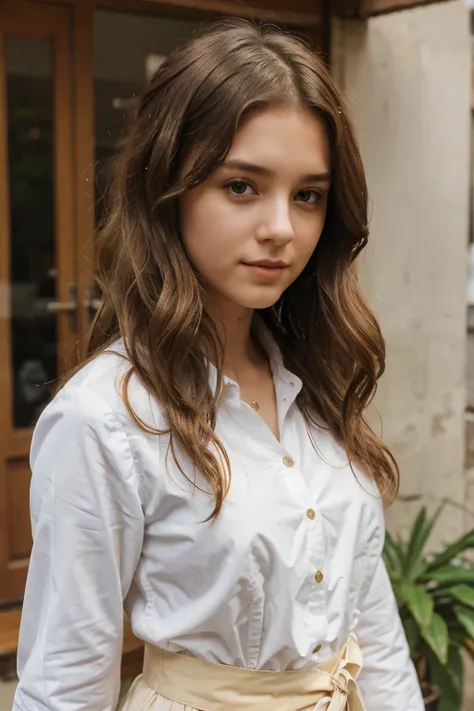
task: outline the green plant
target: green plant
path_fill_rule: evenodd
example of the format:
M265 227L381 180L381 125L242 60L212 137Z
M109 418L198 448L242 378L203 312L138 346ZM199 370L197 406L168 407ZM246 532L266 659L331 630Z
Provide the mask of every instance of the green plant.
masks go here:
M387 532L384 550L384 558L391 581L410 648L421 681L441 690L438 711L459 711L462 705L463 667L461 652L463 647L474 657L474 566L462 558L469 549L474 549L474 528L435 555L428 555L426 551L427 545L440 514L447 502L443 502L433 516L429 517L424 506L418 514L406 541L396 540Z

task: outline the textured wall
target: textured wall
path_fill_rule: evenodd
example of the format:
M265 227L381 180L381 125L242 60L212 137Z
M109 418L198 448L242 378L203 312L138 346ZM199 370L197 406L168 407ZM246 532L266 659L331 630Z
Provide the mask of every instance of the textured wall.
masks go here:
M345 91L356 122L365 159L372 205L371 242L360 264L365 290L380 320L388 345L387 371L381 383L376 403L382 417L384 437L396 454L402 470L402 494L421 494L428 503L448 495L474 508L474 480L466 480L464 462L464 417L466 398L466 274L469 201L470 101L471 56L467 8L464 0L457 0L375 18L368 22L336 21L333 30L333 74ZM450 539L473 521L452 509L438 527L438 541ZM389 528L405 531L419 504L396 504L387 514ZM467 689L466 710L474 708L474 688ZM468 675L472 681L474 673L470 668Z
M387 370L376 401L383 419L384 436L397 455L402 471L402 494L422 493L429 498L448 495L463 501L465 484L464 472L463 421L465 402L466 292L466 269L468 217L470 44L467 10L462 0L372 18L369 22L339 21L334 23L333 46L333 73L345 91L355 118L365 159L372 205L371 243L362 259L362 275L368 296L380 319L388 346ZM391 525L404 526L411 514L407 506L396 505L388 514ZM444 521L443 536L454 535L463 524L462 517L451 515Z

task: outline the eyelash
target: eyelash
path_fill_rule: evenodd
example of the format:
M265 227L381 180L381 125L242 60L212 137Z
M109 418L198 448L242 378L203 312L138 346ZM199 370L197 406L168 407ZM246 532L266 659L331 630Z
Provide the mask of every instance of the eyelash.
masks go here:
M251 183L247 180L241 179L234 179L227 182L224 187L233 198L238 199L244 199L250 197L250 195L246 193L242 194L239 194L232 191L232 186L235 186L237 184L243 185L251 188L255 192L256 192L254 188ZM314 193L316 199L312 202L306 201L300 201L304 204L309 205L316 205L320 203L324 198L324 194L320 191L314 190L315 189L306 188L298 191L297 195L301 193Z

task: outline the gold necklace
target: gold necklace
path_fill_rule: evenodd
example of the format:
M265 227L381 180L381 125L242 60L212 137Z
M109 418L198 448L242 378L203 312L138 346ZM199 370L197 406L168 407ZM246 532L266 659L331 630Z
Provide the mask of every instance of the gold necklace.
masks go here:
M254 411L258 411L260 408L259 403L256 401L252 401L250 402L250 406Z

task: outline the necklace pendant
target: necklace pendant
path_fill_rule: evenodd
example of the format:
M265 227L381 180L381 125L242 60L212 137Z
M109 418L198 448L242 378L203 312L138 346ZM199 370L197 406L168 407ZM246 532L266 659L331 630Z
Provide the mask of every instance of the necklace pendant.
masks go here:
M260 406L259 407L259 403L257 401L253 401L250 403L250 407L255 411L258 411Z

